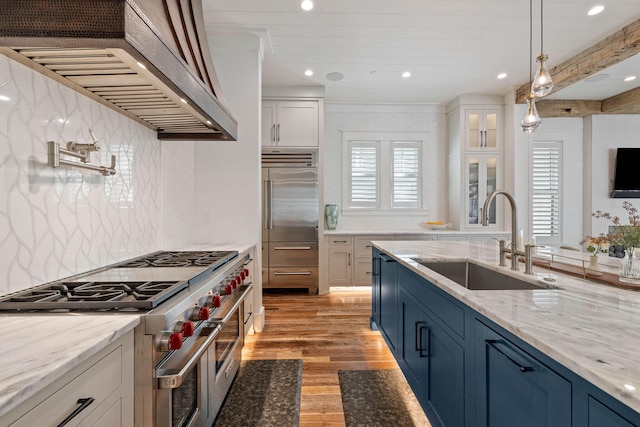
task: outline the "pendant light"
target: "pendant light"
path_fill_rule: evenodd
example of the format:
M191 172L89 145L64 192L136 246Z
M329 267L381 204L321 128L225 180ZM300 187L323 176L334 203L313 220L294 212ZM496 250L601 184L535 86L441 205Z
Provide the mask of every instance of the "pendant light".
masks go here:
M541 54L536 59L539 65L532 83L531 92L537 97L543 97L549 94L553 87L552 77L547 68L546 63L548 55L544 54L543 43L543 4L544 0L541 0L540 25Z
M521 130L526 133L533 133L541 124L541 120L538 114L535 104L535 96L531 90L526 98L527 104L527 112L521 122ZM530 25L529 68L529 76L531 82L532 66L532 0L530 0Z

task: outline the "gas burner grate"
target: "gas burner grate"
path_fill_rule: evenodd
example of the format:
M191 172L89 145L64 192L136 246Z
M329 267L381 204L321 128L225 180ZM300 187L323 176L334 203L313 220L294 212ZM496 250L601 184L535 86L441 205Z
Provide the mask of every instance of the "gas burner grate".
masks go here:
M237 255L237 251L180 251L176 252L162 252L155 254L146 256L119 264L116 268L142 268L165 267L189 267L193 266L212 267L216 267L225 263L229 260Z

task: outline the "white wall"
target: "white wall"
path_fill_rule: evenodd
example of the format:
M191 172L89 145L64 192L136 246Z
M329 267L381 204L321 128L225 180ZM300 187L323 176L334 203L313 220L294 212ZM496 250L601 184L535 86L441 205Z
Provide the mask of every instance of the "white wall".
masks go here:
M614 199L610 197L614 173L614 161L617 147L640 147L640 115L596 115L585 120L584 128L586 148L585 165L585 189L587 193L585 197L584 215L584 234L596 235L602 232L606 234L610 221L591 217L591 213L597 210L605 211L620 217L622 224L626 224L628 215L622 208L622 202L627 200L640 209L640 201L636 199Z
M342 164L342 131L404 131L423 132L429 135L428 141L425 147L429 159L423 170L428 174L428 185L425 203L427 208L426 215L415 216L397 215L390 216L340 215L337 230L377 230L381 231L422 230L420 223L430 219L447 219L447 136L445 106L435 106L334 104L325 104L324 178L324 203L342 205L342 187L343 183Z
M156 250L160 243L160 203L161 150L155 132L108 108L0 54L0 94L11 99L0 102L0 255L0 295L72 275ZM54 169L47 165L47 141L52 140L64 145L67 141L90 142L89 127L93 130L100 143L101 151L92 154L92 164L107 165L112 154L117 156L116 176L104 177L98 173L64 166Z

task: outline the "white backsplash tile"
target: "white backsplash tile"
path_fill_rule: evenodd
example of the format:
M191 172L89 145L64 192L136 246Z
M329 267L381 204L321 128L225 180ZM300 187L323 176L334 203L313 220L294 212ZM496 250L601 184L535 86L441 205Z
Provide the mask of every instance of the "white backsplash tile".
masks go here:
M0 54L0 95L8 97L8 101L0 101L0 255L0 294L4 294L122 260L159 249L160 239L160 184L161 176L160 145L155 132L116 112ZM91 142L89 127L93 130L100 143L100 151L92 154L91 164L109 165L112 154L117 158L116 176L104 177L96 172L63 166L56 169L47 166L47 140L57 141L64 147L67 141Z

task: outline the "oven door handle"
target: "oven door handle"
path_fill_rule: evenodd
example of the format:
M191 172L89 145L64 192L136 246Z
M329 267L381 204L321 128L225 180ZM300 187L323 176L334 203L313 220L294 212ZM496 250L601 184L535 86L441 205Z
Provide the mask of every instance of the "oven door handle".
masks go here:
M179 388L182 384L184 378L196 365L218 335L221 329L221 325L217 325L215 329L209 334L205 340L177 373L170 373L163 374L164 369L158 369L156 372L156 376L158 383L158 389L172 389Z
M233 303L232 307L227 311L225 313L223 317L213 318L208 321L214 323L223 325L223 324L227 323L233 314L244 300L253 287L252 283L248 283L244 285L241 285L246 287Z

